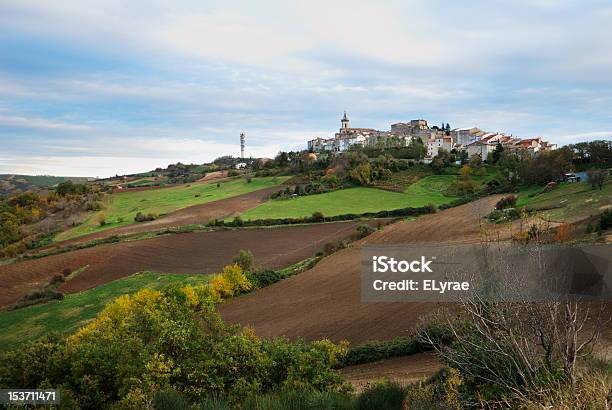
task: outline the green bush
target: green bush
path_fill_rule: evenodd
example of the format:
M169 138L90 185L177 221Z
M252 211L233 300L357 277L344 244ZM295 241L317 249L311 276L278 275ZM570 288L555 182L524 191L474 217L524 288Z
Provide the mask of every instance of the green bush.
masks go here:
M503 223L513 221L521 218L522 214L520 210L516 208L507 208L503 209L496 209L491 212L487 217L490 222L497 223Z
M357 238L359 238L360 239L370 235L371 234L376 231L376 229L366 224L362 224L356 227L357 234Z
M350 349L342 362L342 366L347 366L377 361L393 357L404 356L410 355L432 349L426 344L422 343L415 338L401 337L386 341L371 341L356 347Z
M245 250L240 250L238 254L232 259L232 263L236 264L242 268L242 270L246 272L251 270L254 265L254 257L251 251Z
M149 213L145 214L141 212L137 212L137 213L134 218L135 223L136 222L141 222L152 221L158 218L157 214L153 213Z
M360 410L377 410L384 409L388 410L397 409L403 409L404 398L406 393L406 389L397 383L390 381L383 381L375 384L362 392L357 399L356 408Z
M254 286L258 288L266 287L283 279L283 275L275 271L271 270L259 270L252 272L248 272L247 277Z
M599 227L599 229L603 231L612 228L612 209L606 209L602 214L600 218Z
M499 200L496 204L495 208L498 210L506 209L507 208L511 208L515 207L517 199L518 198L514 195L508 195Z

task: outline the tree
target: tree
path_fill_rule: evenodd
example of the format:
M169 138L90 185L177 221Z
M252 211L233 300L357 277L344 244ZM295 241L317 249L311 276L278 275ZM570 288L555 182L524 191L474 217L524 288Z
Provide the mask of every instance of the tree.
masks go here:
M597 187L601 190L602 190L605 180L605 171L601 170L589 170L587 173L587 179L590 184L591 184L592 188L596 188Z
M238 254L232 259L232 263L236 264L236 265L240 266L243 271L249 271L253 268L254 264L254 257L251 251L245 250L240 250Z
M492 163L496 163L500 160L501 156L504 151L504 149L501 143L498 142L496 145L495 149L492 154Z
M275 163L280 167L285 167L289 164L289 160L287 152L281 151L275 158Z
M482 166L482 157L476 153L469 158L469 164L472 169L479 168Z

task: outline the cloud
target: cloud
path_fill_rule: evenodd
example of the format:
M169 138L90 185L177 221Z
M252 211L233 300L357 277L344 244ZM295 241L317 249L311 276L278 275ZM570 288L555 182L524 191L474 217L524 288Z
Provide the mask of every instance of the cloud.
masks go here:
M238 134L245 132L252 152L271 157L280 149L304 148L306 139L334 134L341 112L347 109L354 125L388 130L389 123L421 117L435 124L444 121L456 126L476 125L488 130L503 131L520 136L541 135L560 143L585 130L610 129L612 54L603 52L612 33L612 7L605 1L500 0L491 3L483 0L411 2L396 0L357 3L347 0L315 0L304 2L216 0L164 2L82 1L42 2L31 0L5 0L0 3L0 85L0 142L11 146L11 154L30 166L51 167L43 160L27 160L48 154L71 174L89 174L88 158L107 158L111 166L126 167L118 158L139 158L139 166L147 166L154 160L169 162L211 159L218 154L236 152Z
M76 132L83 132L92 131L92 128L86 125L78 124L73 124L45 119L46 118L38 118L3 115L0 111L0 131L3 127L16 128L20 128L42 130L53 131Z
M567 135L553 136L552 138L560 144L570 144L578 142L590 141L595 140L612 140L612 131L589 131L591 132L575 133L577 134Z

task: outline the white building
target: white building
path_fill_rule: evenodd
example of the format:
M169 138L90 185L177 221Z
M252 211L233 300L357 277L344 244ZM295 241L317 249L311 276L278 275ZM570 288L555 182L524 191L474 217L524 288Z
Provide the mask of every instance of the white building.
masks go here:
M489 154L495 150L497 146L497 142L491 142L488 140L479 140L467 145L466 149L468 154L468 158L470 158L474 155L480 156L483 161L487 160Z
M436 157L440 149L443 149L449 152L454 148L454 145L452 136L442 135L438 135L434 137L427 140L427 157L432 158Z

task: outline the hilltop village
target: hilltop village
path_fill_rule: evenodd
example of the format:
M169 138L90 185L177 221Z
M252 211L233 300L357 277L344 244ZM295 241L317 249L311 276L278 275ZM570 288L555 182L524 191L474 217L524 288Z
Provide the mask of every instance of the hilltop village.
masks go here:
M327 139L318 137L307 142L307 147L309 151L316 153L325 152L337 153L361 147L376 148L380 149L407 146L414 142L424 144L428 150L424 162L430 161L438 155L440 150L448 152L466 152L468 159L477 154L484 162L494 152L498 145L508 150L534 154L541 151L548 151L556 149L557 145L548 142L539 137L524 139L502 133L484 131L477 127L457 128L451 129L449 124L430 127L425 119L419 119L392 124L390 131L382 131L370 128L358 128L350 127L348 115L344 112L341 122L341 127L334 137Z

